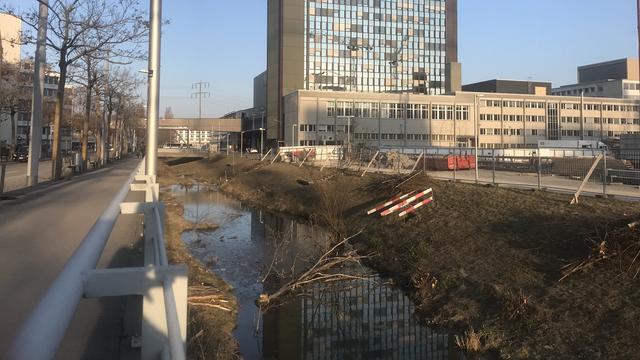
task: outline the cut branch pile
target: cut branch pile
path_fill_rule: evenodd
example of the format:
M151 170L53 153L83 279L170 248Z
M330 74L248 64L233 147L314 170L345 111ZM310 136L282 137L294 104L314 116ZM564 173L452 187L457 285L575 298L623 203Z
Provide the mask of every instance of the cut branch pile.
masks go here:
M640 228L637 228L638 220L627 225L606 233L602 237L588 238L587 240L590 250L590 254L584 259L565 265L562 269L562 276L560 281L564 280L577 272L589 269L597 265L607 261L616 261L618 266L620 275L627 276L635 280L640 276Z

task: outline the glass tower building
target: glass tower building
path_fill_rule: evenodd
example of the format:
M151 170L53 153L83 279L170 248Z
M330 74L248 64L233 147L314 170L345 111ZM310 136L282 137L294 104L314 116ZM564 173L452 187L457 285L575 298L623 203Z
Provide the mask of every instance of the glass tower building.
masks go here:
M460 89L460 67L457 61L457 0L269 0L268 9L267 114L268 123L267 134L270 139L280 139L282 134L282 99L284 95L299 89L338 91L419 93L436 95Z

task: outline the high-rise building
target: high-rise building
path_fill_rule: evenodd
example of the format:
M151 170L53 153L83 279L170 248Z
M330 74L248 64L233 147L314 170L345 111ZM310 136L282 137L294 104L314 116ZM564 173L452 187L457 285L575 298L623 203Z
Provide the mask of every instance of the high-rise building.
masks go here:
M284 115L283 96L297 90L318 90L364 92L417 93L436 95L460 90L460 66L457 62L457 0L269 0L268 9L267 110L267 138L282 140L284 136L283 119Z

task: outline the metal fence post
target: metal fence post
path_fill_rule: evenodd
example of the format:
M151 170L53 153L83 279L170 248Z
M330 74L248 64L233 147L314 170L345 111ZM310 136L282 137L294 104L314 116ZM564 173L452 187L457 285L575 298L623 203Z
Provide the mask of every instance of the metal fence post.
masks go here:
M475 163L475 183L478 184L479 184L479 168L478 170L479 162L479 156L478 149L477 147L472 151L474 151L475 157L474 161Z
M607 150L605 149L603 149L603 169L604 167L603 176L603 194L606 198L607 194L607 168Z
M537 155L538 159L537 163L538 167L538 189L541 189L541 185L542 171L541 157L540 148L538 148L537 151Z
M492 153L492 184L495 185L496 183L495 179L496 175L496 161L495 150L493 150Z
M2 164L1 166L0 164L0 193L1 195L4 191L5 178L6 170L6 164Z
M456 150L457 149L453 148L453 158L454 166L453 181L456 182L457 180L457 159Z

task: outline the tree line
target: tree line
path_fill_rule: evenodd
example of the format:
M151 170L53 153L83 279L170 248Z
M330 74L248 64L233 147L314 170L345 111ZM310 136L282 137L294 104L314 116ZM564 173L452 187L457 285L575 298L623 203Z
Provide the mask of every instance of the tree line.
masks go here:
M53 164L53 178L61 178L63 169L61 146L61 137L64 128L81 134L82 152L82 169L86 171L89 159L89 138L92 134L96 140L97 160L99 164L106 164L111 157L121 157L132 149L140 147L133 142L143 142L145 110L138 93L143 78L129 70L129 65L138 60L145 60L148 37L148 25L145 14L137 0L36 0L33 9L18 13L6 7L1 10L19 17L29 30L23 31L20 41L24 44L35 44L40 15L37 8L44 3L48 11L46 42L48 69L59 77L54 97L48 97L44 104L45 118L49 120L53 130L51 155ZM12 119L28 94L19 90L29 88L20 77L20 70L2 60L0 67L0 110L10 114ZM12 133L12 141L15 146L16 136Z

